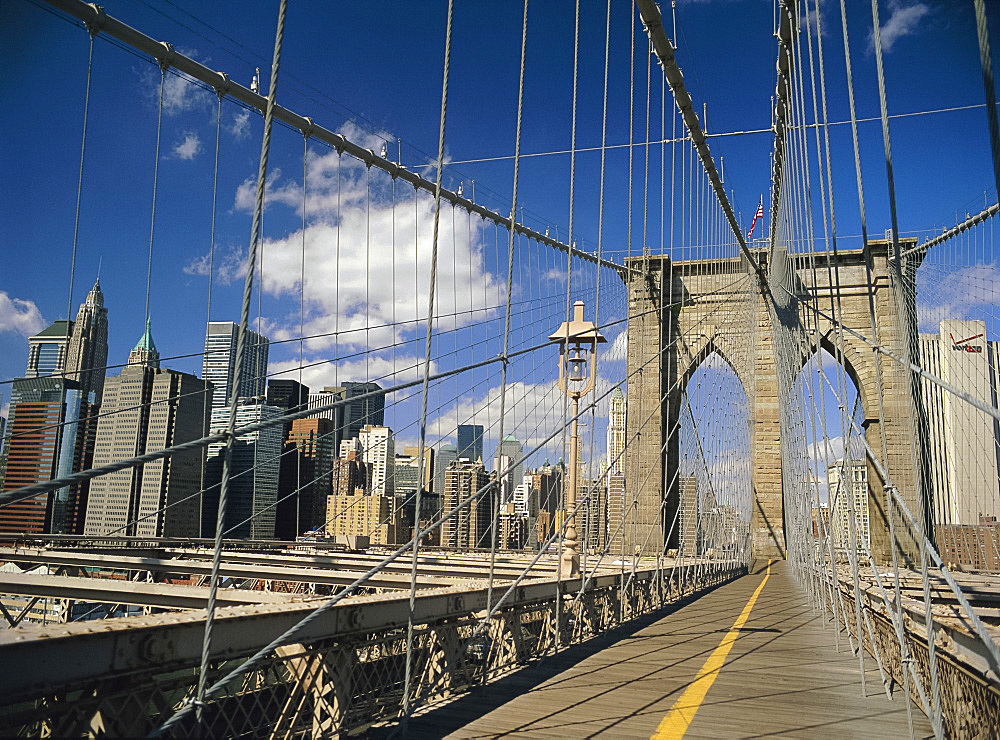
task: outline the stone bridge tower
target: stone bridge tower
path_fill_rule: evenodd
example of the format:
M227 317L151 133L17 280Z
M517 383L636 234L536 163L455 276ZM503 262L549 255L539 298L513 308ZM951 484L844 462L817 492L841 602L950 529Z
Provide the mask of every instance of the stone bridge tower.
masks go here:
M770 270L770 287L761 291L757 273L744 257L676 262L663 255L629 259L628 387L626 483L621 502L609 500L609 531L614 533L625 520L611 547L611 553L652 555L678 546L678 526L664 543L680 501L679 434L682 394L695 371L707 357L717 352L739 379L748 398L752 488L751 540L755 558L782 558L786 553L783 491L789 474L782 464L782 447L806 441L782 439L782 417L801 411L789 408L789 390L803 365L820 347L842 362L843 369L858 388L865 437L915 517L925 511L917 455L921 412L910 373L894 360L878 356L869 344L845 331L839 336L829 317L838 316L845 327L871 339L873 314L878 343L898 356L906 357L916 336L913 280L919 256L903 267L907 290L900 289L890 255L892 242L870 240L868 250L839 251L836 262L825 253L793 256L796 263L780 254L781 270ZM891 557L885 482L869 461L869 510L872 553L882 563ZM903 562L913 563L918 556L915 542L898 514L895 519ZM769 274L764 251L756 254L762 274ZM881 363L882 390L879 396L876 363ZM880 396L885 427L885 451L879 411ZM916 241L899 240L904 251ZM775 272L786 273L779 282Z

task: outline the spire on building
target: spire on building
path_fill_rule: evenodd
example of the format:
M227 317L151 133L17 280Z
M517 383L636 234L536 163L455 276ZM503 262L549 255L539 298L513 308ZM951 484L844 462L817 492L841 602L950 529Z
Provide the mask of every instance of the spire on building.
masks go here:
M145 331L130 353L128 361L128 365L144 365L159 369L160 357L152 337L151 330L151 321L147 316Z
M95 281L94 285L88 293L84 305L103 307L104 303L104 297L100 286L99 277Z
M87 295L84 302L80 304L69 341L66 364L66 378L79 382L86 398L93 394L93 398L90 402L101 403L106 372L108 345L108 312L104 305L104 297L98 278Z

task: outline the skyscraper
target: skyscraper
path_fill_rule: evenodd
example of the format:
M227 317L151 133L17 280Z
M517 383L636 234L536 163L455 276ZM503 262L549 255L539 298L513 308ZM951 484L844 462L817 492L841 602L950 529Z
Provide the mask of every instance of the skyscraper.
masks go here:
M325 388L322 392L309 392L307 407L312 409L335 402L337 398L330 388ZM322 411L318 411L311 414L313 417L324 418L333 421L337 418L335 408L329 408Z
M225 537L235 539L273 539L275 535L275 521L282 446L282 426L277 424L240 436L234 441L224 524ZM222 478L225 444L219 442L209 445L205 473L205 487L202 523L203 536L215 536L220 486ZM282 410L266 404L259 400L241 399L237 407L236 426L241 427L279 418ZM231 407L214 407L211 417L211 434L227 430Z
M365 546L369 543L380 545L396 545L400 540L405 541L407 534L401 520L401 509L394 508L393 497L381 495L345 495L335 494L328 497L327 519L325 528L328 535L349 542L353 539L360 546Z
M693 557L699 554L698 529L699 515L698 480L696 476L679 476L679 489L680 507L678 527L679 532L678 545L678 555Z
M433 490L438 495L440 500L443 500L445 489L445 472L448 466L457 459L457 446L450 444L444 444L437 449L434 467L434 483Z
M61 373L65 370L69 344L72 334L73 322L68 320L58 320L37 334L29 337L29 351L25 377L29 378L50 376Z
M101 404L105 380L108 350L108 311L104 304L104 298L98 279L79 308L68 346L66 365L66 377L79 383L85 397L93 391L95 403Z
M310 394L308 387L294 380L284 379L272 379L267 384L267 404L281 409L285 412L293 412L303 410L307 407ZM292 421L286 421L283 426L284 438L287 439L292 425Z
M60 373L64 370L69 337L73 323L61 320L54 323L29 339L29 350L25 378L45 377ZM5 483L8 457L10 452L12 428L18 400L17 393L12 391L8 422L3 436L0 440L0 482L7 491ZM21 455L25 454L22 447Z
M11 409L8 427L8 455L3 490L7 491L59 477L90 467L94 441L94 408L84 396L77 383L58 377L17 378L13 383ZM81 532L88 487L87 483L80 483L48 494L41 494L0 508L0 532L60 533L77 534Z
M316 418L306 418L293 421L281 458L277 508L276 512L275 535L278 539L291 540L304 533L323 527L328 497L331 489L331 473L334 454L332 424L328 419Z
M937 385L925 379L921 381L923 406L927 416L932 496L934 503L934 522L938 525L978 525L981 517L1000 517L1000 496L998 492L998 448L1000 429L992 417ZM996 407L1000 393L1000 344L986 340L986 325L983 321L945 320L940 322L938 334L919 334L921 367L960 390Z
M483 458L483 441L484 429L483 425L473 424L459 424L457 431L457 439L458 457L476 461Z
M607 493L607 525L609 536L622 537L621 526L625 508L625 493L624 486L626 426L626 400L620 388L616 387L609 400L609 415L607 433L607 473L605 478Z
M501 503L511 503L513 495L513 489L522 482L523 450L521 443L511 435L506 435L497 447L495 454L494 468L501 477L500 483L502 492Z
M433 484L436 466L435 459L435 452L433 448L429 446L425 446L424 453L424 480L423 482L424 490L430 492L433 488ZM419 450L419 446L406 446L403 453L415 461L418 456Z
M199 438L204 430L207 412L204 393L210 393L210 385L192 375L159 367L159 357L147 320L146 330L129 355L129 363L117 377L108 378L105 384L105 400L97 427L94 463L100 465L153 451ZM197 449L174 454L170 457L96 478L91 483L84 534L90 535L111 534L146 537L197 537L200 533L201 497L197 495L200 490L204 451Z
M75 385L62 387L67 391L79 391L79 402L88 406L86 417L93 414L100 403L106 369L108 324L107 311L103 304L103 294L97 281L78 311L77 322L65 320L57 321L36 335L29 338L29 351L25 377L38 378L61 374ZM0 486L6 477L10 430L0 429ZM12 393L9 413L12 420L16 412L17 394ZM87 422L85 428L92 434L95 427ZM68 398L71 409L76 402L71 394ZM83 485L79 492L85 497L87 486ZM79 513L81 528L83 512L82 508ZM74 498L77 503L83 502L84 498ZM60 501L65 497L57 496L55 500ZM93 451L88 447L87 456Z
M369 493L376 495L394 496L395 450L392 430L384 426L369 425L361 429L358 436L362 449L362 455L370 470Z
M461 549L490 547L492 538L492 511L497 504L496 489L491 483L491 478L481 463L460 459L449 464L445 473L445 493L443 497L443 516L447 517L454 512L453 516L444 522L441 540L443 546Z
M870 542L870 533L868 495L867 461L863 458L849 460L839 459L828 468L828 489L832 534L835 547L841 552L848 552L851 541L851 514L853 509L857 553L862 556L868 549Z
M232 322L213 322L207 324L203 368L203 378L213 383L213 409L229 406L232 396L236 359L236 350L239 325ZM250 398L264 396L269 350L269 339L248 329L245 336L241 376L237 384L239 398Z
M536 470L532 477L533 496L537 496L537 508L536 531L537 542L542 543L553 534L561 523L562 516L561 505L564 471L561 462L552 467L547 460L543 467Z
M341 402L335 407L315 414L334 421L336 446L338 450L341 442L358 437L363 427L367 425L380 426L384 425L384 412L385 396L378 384L371 382L346 382L339 386L324 388L322 392L310 393L308 404L310 408L335 402Z
M153 340L151 330L151 319L147 317L144 332L137 343L130 352L126 366L150 367L155 369L159 369L160 363L160 355Z

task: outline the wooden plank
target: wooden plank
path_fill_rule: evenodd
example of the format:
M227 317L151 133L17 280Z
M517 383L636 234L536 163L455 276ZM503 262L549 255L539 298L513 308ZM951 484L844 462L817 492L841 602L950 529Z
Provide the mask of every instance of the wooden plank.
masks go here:
M618 633L617 640L592 648L578 647L411 720L408 730L415 735L480 738L519 734L529 737L650 736L729 629L763 576L758 573L722 587L661 618ZM778 563L716 680L697 711L687 737L733 737L767 733L817 737L874 736L908 736L905 700L899 691L894 702L887 701L873 658L866 658L867 696L862 696L858 660L845 649L836 652L832 625L823 626L821 614L813 612L783 565ZM918 707L913 709L917 735L929 735L930 726Z

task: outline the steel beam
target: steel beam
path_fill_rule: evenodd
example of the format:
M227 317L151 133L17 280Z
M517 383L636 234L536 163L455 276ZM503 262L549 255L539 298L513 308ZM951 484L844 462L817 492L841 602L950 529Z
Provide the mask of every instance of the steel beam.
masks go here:
M937 236L930 239L920 244L903 251L902 256L906 257L914 253L925 254L929 249L950 239L1000 213L1000 203L994 203L979 213L968 218L961 223Z
M74 600L187 609L203 609L207 602L208 590L202 587L176 584L110 579L0 572L0 593ZM287 604L295 597L290 594L238 589L220 589L217 597L220 603L231 605L260 604Z
M39 563L127 570L145 570L154 572L193 575L211 575L212 562L207 559L194 559L126 556L108 552L89 553L49 550L0 548L0 560L12 562ZM299 567L295 568L276 565L224 562L220 568L220 575L234 578L256 579L323 584L333 586L346 586L357 580L362 570ZM410 574L383 573L370 578L366 585L376 588L410 589ZM451 586L455 580L422 576L418 580L419 588Z

